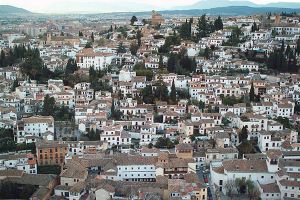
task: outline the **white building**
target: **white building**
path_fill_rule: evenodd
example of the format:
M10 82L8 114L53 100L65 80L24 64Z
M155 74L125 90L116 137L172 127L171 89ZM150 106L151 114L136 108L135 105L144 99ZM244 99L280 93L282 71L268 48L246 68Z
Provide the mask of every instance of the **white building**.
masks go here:
M233 181L234 182L237 178L246 180L250 180L254 182L258 182L262 184L267 184L275 182L275 172L269 171L267 161L263 160L225 160L221 162L212 162L210 166L211 170L211 180L213 185L216 185L216 189L226 194L228 189L228 185Z
M103 127L103 132L100 136L100 140L107 143L109 147L116 146L130 146L131 144L131 137L128 133L124 131L122 126L106 126L108 127Z
M84 49L76 55L77 66L81 68L90 69L88 68L92 67L96 70L101 70L105 68L109 65L110 65L112 61L115 56L113 53L95 52L94 51L92 48L86 48Z
M37 138L43 137L45 133L49 132L54 133L54 118L51 116L32 116L34 117L24 118L18 122L16 139L17 143L28 143L35 142Z
M28 174L37 174L37 163L35 158L33 154L29 153L30 154L16 154L14 155L10 154L6 154L0 155L0 170L13 169L21 170Z

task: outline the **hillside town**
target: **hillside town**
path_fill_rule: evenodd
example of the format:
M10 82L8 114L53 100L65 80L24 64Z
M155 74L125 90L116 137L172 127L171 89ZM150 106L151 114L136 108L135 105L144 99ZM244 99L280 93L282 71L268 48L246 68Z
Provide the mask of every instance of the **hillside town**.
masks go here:
M121 19L102 19L96 16L76 17L39 17L1 18L0 25L0 199L10 199L53 200L57 199L80 200L106 200L110 199L127 200L224 200L228 199L273 200L293 200L300 199L300 38L300 16L295 13L266 13L249 16L218 16L206 15L190 17L169 17L152 10L151 15L144 18L137 16Z

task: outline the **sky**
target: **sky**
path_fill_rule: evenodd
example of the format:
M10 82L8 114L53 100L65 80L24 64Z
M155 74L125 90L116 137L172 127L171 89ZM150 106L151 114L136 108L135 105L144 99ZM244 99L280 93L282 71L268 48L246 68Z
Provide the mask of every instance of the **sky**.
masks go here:
M201 0L0 0L0 5L10 5L20 7L36 13L56 13L79 12L99 12L134 11L142 11L155 9L158 10L168 9L181 6L188 6L200 1ZM300 0L249 0L252 2L259 4L265 4L275 2L299 2ZM212 0L210 1L216 1Z

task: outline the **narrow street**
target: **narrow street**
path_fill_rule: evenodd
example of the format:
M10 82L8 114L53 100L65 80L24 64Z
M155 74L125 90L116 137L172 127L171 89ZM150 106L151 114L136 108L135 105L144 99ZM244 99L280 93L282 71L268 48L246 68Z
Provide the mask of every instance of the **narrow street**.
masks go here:
M212 198L214 200L216 199L216 195L214 190L213 188L213 184L212 186L210 174L211 173L207 172L206 173L208 177L209 184L208 188L210 189ZM201 168L201 169L197 171L197 175L198 175L200 181L204 183L203 170L203 168ZM209 195L208 198L206 199L209 199Z

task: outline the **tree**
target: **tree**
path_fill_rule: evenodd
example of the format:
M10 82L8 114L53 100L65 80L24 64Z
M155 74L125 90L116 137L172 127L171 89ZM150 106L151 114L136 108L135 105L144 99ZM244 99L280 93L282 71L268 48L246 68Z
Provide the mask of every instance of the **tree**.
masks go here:
M131 25L135 24L133 23L139 20L137 18L136 16L132 16L131 21L130 19Z
M225 117L223 117L222 119L222 123L225 127L226 126L231 123L231 121Z
M91 42L87 42L85 46L85 48L92 48L92 43Z
M163 69L164 64L163 63L163 58L161 54L159 57L159 69Z
M290 129L292 126L289 119L286 117L282 117L280 116L275 119L275 120L281 124L282 124L284 128L286 128Z
M120 110L115 109L115 106L114 99L112 100L111 113L111 118L116 120L120 120L122 118L123 114Z
M174 34L170 36L166 37L165 42L165 44L159 48L159 53L169 53L170 49L171 46L175 45L179 45L181 44L181 40L179 36L177 35L175 31L174 30Z
M251 27L251 32L254 32L259 30L259 28L256 23L255 21Z
M239 137L240 135L239 140L242 142L244 142L248 140L248 131L247 126L244 126L241 131Z
M242 32L240 28L238 27L234 27L232 30L231 37L230 35L229 40L223 45L232 46L237 46L240 42L240 36L242 36Z
M203 112L205 108L205 102L204 102L200 100L199 103L198 107L200 107L198 108L202 110L202 112Z
M175 54L171 52L171 53L168 59L167 64L167 68L168 72L173 73L177 70L175 69L178 68L178 58Z
M89 141L99 141L100 139L100 134L96 132L92 129L85 135L88 137Z
M65 74L68 75L72 74L77 70L78 70L77 64L75 60L71 58L70 58L67 63L65 70Z
M260 194L261 196L259 189L256 187L253 188L253 189L249 191L248 189L248 195L250 200L256 200L260 199Z
M246 186L247 188L246 184L246 180L244 178L240 179L242 178L236 178L235 180L235 184L238 189L237 188L238 193L243 194L246 192Z
M253 82L252 81L249 95L250 99L250 100L252 103L255 99L255 95Z
M280 72L284 72L297 73L299 69L299 67L297 64L297 60L296 58L297 46L295 50L292 50L290 46L288 44L286 48L285 49L285 44L283 40L280 48L274 48L273 52L271 52L267 60L267 67L271 69L273 69Z
M131 49L129 49L132 55L136 55L139 48L138 44L136 42L132 42L134 43L131 43L130 48Z
M44 98L43 104L42 115L45 116L52 116L54 115L55 107L55 101L54 97L51 97L47 94Z
M233 180L227 180L226 184L224 186L227 192L227 194L230 198L231 197L236 187L235 181Z
M300 53L300 39L297 40L296 49L296 53L299 57Z
M154 95L158 100L163 101L168 101L168 93L169 93L167 88L165 84L163 83L165 82L159 81L158 82L156 86L156 89L154 91Z
M120 42L118 46L117 51L118 54L122 53L126 53L126 51L125 47L124 47L122 42Z
M253 153L253 146L251 142L247 140L243 141L237 148L239 151L239 153L242 157L242 155L247 154Z
M111 117L115 111L115 106L114 97L112 100L111 113Z
M1 49L0 62L0 67L6 67L6 56L4 51L2 50Z
M175 71L179 74L185 74L180 72L180 69L184 69L182 70L189 72L187 73L194 72L196 68L196 63L195 59L189 58L189 57L184 55L184 56L181 57L179 62L180 66L180 68Z
M176 91L174 80L173 79L172 83L170 95L170 101L174 104L175 104L177 100Z
M238 98L234 96L227 96L225 97L224 95L220 95L221 100L222 98L222 103L225 105L233 106L233 105L238 103L242 103L244 102L243 100L243 96L242 98Z
M211 58L210 57L210 50L207 46L204 51L204 57L207 59Z
M153 147L153 143L149 143L147 147L150 149L154 148Z
M141 46L141 42L142 34L140 30L138 30L136 34L136 36L139 48Z
M221 17L219 15L218 17L214 22L214 26L216 31L221 30L223 30L223 22Z
M208 24L207 19L206 21L206 16L205 14L201 16L199 20L198 18L197 31L197 39L199 40L203 38L203 37L207 37L209 33Z
M136 63L138 64L134 65L133 69L136 73L137 76L146 76L147 81L151 81L153 77L153 73L154 74L152 70L150 69L146 69L144 63L140 62L141 63Z
M165 138L162 137L158 138L158 139L154 146L157 148L165 148L170 149L175 147L174 143L168 138Z
M44 66L44 64L40 56L40 53L38 49L37 48L33 49L32 50L29 46L27 49L27 51L25 57L25 61L21 66L21 70L23 74L28 76L31 80L32 79L42 82L46 82L51 76L52 72Z
M256 95L255 96L255 102L260 102L260 94Z
M14 92L19 85L20 87L18 80L16 80L18 79L14 80L13 85L11 89L11 92Z
M89 72L89 81L91 84L91 88L95 90L93 91L98 91L103 90L105 91L110 90L110 86L105 81L101 81L100 78L101 78L106 74L106 70L97 70L97 71L92 67L90 67Z
M142 95L142 99L145 104L153 104L154 100L153 92L152 90L152 86L148 85L144 88L143 88L141 93Z
M94 33L92 31L91 36L91 40L93 44L94 42Z
M80 30L79 33L79 37L83 37L83 34Z
M186 22L180 26L179 31L179 35L180 33L181 38L186 39L190 39L192 35L190 34L192 33L191 28L192 23L190 19L189 23L186 19Z

